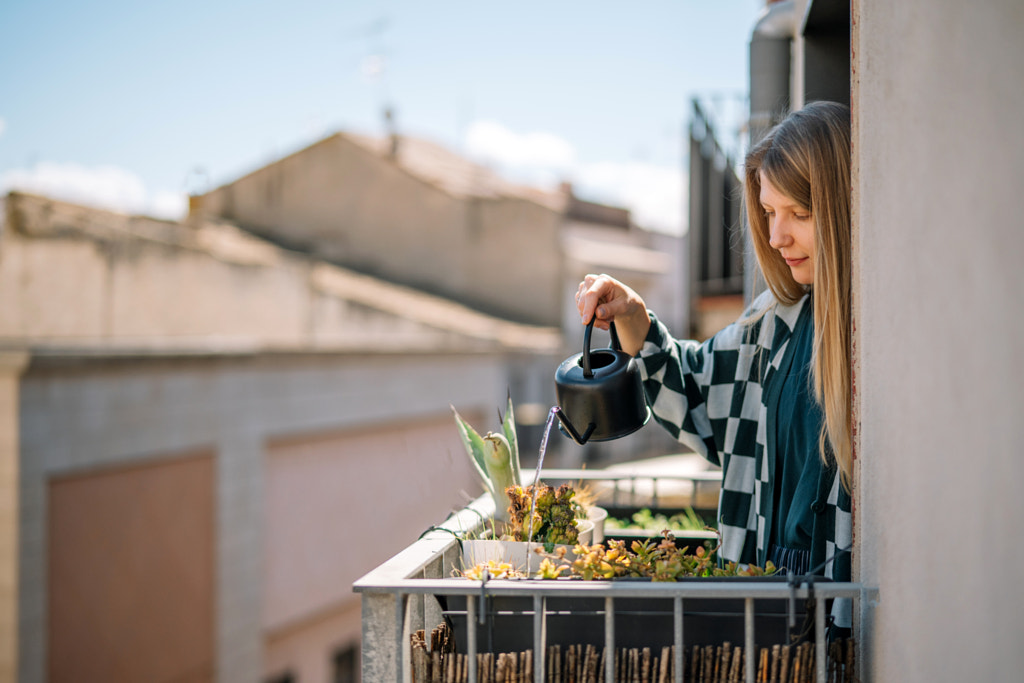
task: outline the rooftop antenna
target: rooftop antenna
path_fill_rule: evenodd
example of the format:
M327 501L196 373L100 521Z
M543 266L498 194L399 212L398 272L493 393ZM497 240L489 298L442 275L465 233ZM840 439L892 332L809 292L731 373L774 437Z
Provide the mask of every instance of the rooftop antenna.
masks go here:
M398 137L395 119L395 107L390 101L387 82L388 51L383 44L382 36L391 24L389 17L383 16L371 22L363 28L354 32L356 36L366 37L368 46L367 52L360 63L360 72L367 81L378 87L379 95L379 105L384 123L385 131L390 140L390 156L396 156L398 147Z

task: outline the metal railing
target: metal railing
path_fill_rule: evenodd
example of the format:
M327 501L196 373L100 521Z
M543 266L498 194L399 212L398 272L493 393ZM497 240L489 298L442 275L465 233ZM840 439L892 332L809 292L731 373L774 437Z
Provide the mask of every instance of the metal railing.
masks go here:
M411 634L422 628L428 632L446 618L437 596L458 596L465 606L466 626L482 620L487 599L514 596L527 606L518 614L532 619L533 667L535 683L546 681L545 662L549 618L554 614L548 602L562 598L587 598L604 607L591 613L603 618L605 653L616 652L616 602L631 599L671 601L675 653L684 653L684 616L692 605L711 599L731 599L743 601L744 681L755 683L755 604L763 600L788 600L791 614L795 601L814 600L815 681L827 682L826 631L826 600L850 599L858 606L873 598L874 592L856 583L823 582L811 584L751 579L729 582L699 580L673 583L634 581L517 580L477 581L451 577L452 568L461 566L460 537L478 532L494 513L491 497L484 495L427 532L413 544L357 581L352 588L362 596L362 680L366 683L412 680ZM468 682L478 683L476 627L466 629ZM579 471L542 471L542 479L580 479ZM614 656L604 657L604 681L615 681ZM673 681L682 683L684 677L682 656L674 657ZM587 471L587 477L598 478L596 473Z
M659 490L659 485L668 482L684 482L690 485L687 504L691 507L698 507L699 497L703 487L713 484L716 492L720 488L722 477L722 470L713 470L690 472L683 474L660 473L656 474L632 471L627 469L611 470L543 469L541 478L545 481L557 480L583 482L611 482L610 493L600 491L610 497L606 504L615 507L622 505L634 507L646 504L653 508L659 507L666 492L664 488ZM637 485L642 482L650 483L650 493L638 491Z

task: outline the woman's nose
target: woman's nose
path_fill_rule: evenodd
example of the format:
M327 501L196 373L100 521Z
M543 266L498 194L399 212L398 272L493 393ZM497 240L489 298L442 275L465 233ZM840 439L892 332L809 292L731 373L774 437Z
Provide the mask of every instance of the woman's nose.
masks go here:
M789 245L792 240L788 227L784 221L776 219L770 221L769 227L770 235L769 243L772 248L781 249Z

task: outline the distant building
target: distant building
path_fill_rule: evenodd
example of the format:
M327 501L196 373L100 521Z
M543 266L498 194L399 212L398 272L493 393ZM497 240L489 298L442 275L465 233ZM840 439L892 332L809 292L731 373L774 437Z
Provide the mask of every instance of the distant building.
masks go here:
M641 288L680 267L680 250L663 251L656 234L635 227L628 210L585 201L574 195L569 183L554 192L511 183L489 169L433 143L412 137L373 138L349 133L337 133L215 190L191 198L192 215L226 219L269 239L351 269L447 297L486 312L533 324L561 325L584 265L620 270ZM682 315L681 301L674 301L664 314L673 319Z
M559 329L509 322L446 300L290 252L221 221L177 223L95 210L27 194L7 195L0 225L0 621L0 679L26 682L103 680L180 681L342 680L359 665L360 607L350 583L413 540L432 523L483 491L458 440L449 403L480 429L493 428L518 364L538 363L554 368L562 357Z

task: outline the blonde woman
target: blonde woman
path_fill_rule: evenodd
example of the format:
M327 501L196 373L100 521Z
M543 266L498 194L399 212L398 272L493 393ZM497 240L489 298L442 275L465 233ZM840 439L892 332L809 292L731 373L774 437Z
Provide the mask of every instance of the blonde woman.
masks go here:
M840 104L817 102L791 114L750 151L745 161L745 200L756 256L768 287L741 319L703 342L675 340L634 290L606 275L588 275L577 289L577 305L584 323L596 314L595 325L605 330L613 319L624 350L639 357L648 402L657 421L679 440L724 469L718 519L723 541L719 556L724 560L765 565L768 560L794 574L818 574L837 580L850 580L851 504L849 484L851 476L850 235L850 110ZM843 627L849 619L837 614Z

